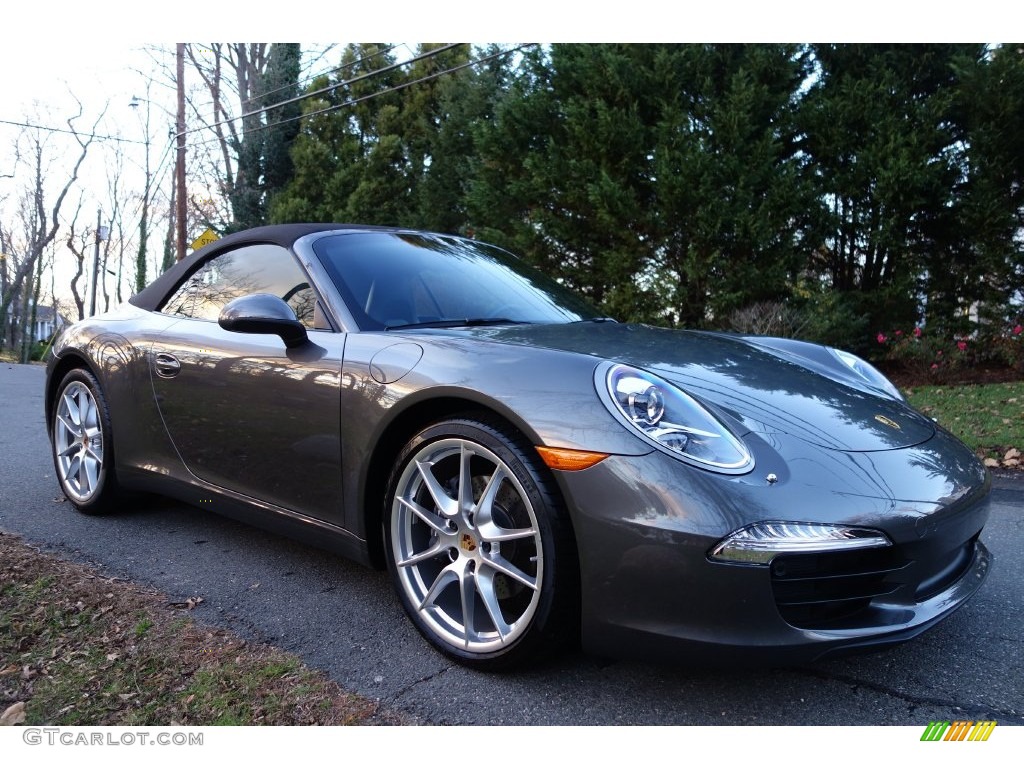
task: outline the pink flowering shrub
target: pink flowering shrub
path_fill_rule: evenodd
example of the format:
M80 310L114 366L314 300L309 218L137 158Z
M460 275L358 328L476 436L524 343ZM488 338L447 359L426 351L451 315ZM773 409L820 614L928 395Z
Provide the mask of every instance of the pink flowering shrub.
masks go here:
M910 373L940 379L946 374L972 367L1009 368L1024 371L1024 325L1016 322L1001 329L982 326L970 337L958 336L939 336L918 325L909 330L899 329L877 333L875 340L879 348L874 358L894 365Z
M986 341L989 348L989 356L993 362L1024 372L1024 325L1018 321L1000 333L991 335Z

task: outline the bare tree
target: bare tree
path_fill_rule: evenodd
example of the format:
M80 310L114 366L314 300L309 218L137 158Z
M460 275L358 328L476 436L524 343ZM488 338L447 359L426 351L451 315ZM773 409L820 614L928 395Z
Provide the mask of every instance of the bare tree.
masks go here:
M145 282L146 245L148 210L150 200L148 167L146 175L147 188L143 191L138 207L127 211L125 201L133 198L125 191L125 157L122 145L118 142L112 149L108 159L105 163L109 212L106 218L109 228L109 235L102 245L100 252L99 286L103 297L103 311L109 311L112 297L119 303L123 300L124 263L126 254L133 243L133 237L138 234L139 262L143 263L141 277L143 286ZM134 224L126 218L140 213L141 224L138 232L134 232ZM114 279L113 292L108 285L110 276ZM141 276L136 273L136 281ZM136 270L141 269L137 262ZM128 209L133 208L129 202Z
M85 263L89 237L88 229L78 230L78 220L82 210L82 202L80 198L69 227L65 242L67 247L75 258L76 270L70 281L70 287L77 312L77 321L85 318L85 287L80 293L78 285L85 272Z
M253 111L258 87L267 66L270 43L190 43L185 45L186 56L193 72L199 76L199 82L186 91L186 105L192 121L203 129L189 135L188 147L189 209L189 225L208 226L223 231L234 217L232 200L246 183L244 171L239 177L239 155L242 150L246 131L255 129L260 120L255 115L238 121L236 117ZM163 73L167 85L175 86L175 76L163 49L150 49L150 56Z
M61 210L70 190L77 182L79 172L95 136L95 132L105 112L105 108L96 119L89 131L80 132L74 122L82 117L83 109L79 101L77 114L66 121L78 148L70 173L64 180L52 204L48 203L48 192L52 178L50 172L55 159L49 144L53 135L38 129L26 130L19 137L19 147L25 146L19 158L27 165L31 180L22 187L21 223L23 231L21 241L11 237L9 258L15 261L4 284L0 305L0 327L7 329L9 311L23 290L27 293L34 289L32 277L46 249L53 243L61 224ZM23 326L27 319L22 312L20 322Z
M190 232L209 227L222 232L234 225L254 223L253 210L262 211L264 179L259 177L259 163L253 156L265 152L261 138L270 130L270 124L285 120L286 126L271 129L290 136L298 129L297 117L301 110L297 104L289 111L264 112L279 101L287 101L299 82L310 77L312 69L322 65L324 57L335 47L330 45L305 52L302 66L285 86L277 82L273 60L287 45L275 54L276 43L190 43L184 46L191 74L186 95L190 126L188 141L188 221ZM166 85L174 85L174 76L166 50L150 49L152 59L164 76Z

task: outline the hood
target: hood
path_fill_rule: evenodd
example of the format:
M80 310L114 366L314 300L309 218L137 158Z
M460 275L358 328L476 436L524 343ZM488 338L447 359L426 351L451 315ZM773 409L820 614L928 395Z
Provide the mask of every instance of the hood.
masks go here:
M726 411L751 431L767 434L779 431L829 449L857 452L899 449L921 443L934 436L935 428L931 421L905 404L874 392L837 360L834 371L796 355L758 345L734 335L662 329L643 325L583 322L563 325L523 326L473 329L464 333L494 341L573 352L644 368L665 378L706 403Z

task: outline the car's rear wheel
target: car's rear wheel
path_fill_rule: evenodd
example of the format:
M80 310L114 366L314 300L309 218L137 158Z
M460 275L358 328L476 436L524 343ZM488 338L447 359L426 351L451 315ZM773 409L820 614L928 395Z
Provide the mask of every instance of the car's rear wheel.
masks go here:
M99 383L91 373L83 369L75 369L67 373L59 386L57 396L52 408L53 418L51 437L54 463L60 486L67 497L81 512L100 513L109 509L117 492L117 484L114 474L112 436L108 407Z
M438 649L463 663L485 669L505 668L543 657L574 636L578 614L578 569L571 529L551 479L532 447L504 425L471 419L455 419L437 424L416 435L403 451L390 480L385 523L386 549L389 569L406 610L421 633Z

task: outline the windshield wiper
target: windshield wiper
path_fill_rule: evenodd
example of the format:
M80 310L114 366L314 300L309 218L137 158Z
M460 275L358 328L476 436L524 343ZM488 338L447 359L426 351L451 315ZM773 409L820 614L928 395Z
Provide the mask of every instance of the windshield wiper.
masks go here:
M384 326L386 331L402 329L429 328L451 328L481 326L531 324L530 321L515 320L507 318L464 318L462 319L444 319L388 326Z

